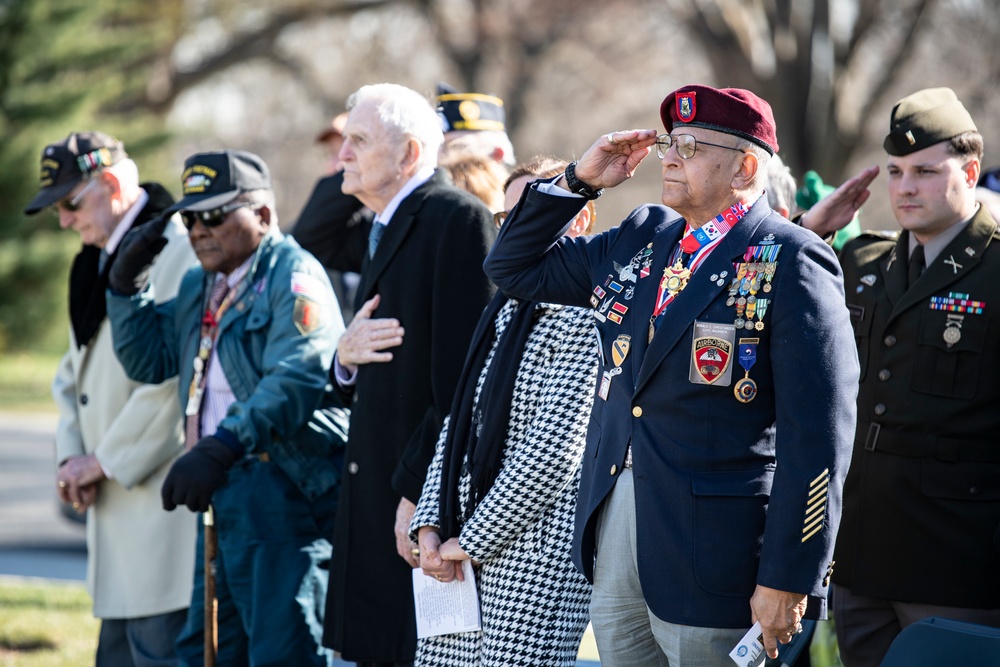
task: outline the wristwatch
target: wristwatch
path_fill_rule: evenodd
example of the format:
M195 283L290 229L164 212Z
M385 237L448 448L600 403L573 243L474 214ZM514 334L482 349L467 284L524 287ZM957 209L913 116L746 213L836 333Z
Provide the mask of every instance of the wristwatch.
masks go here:
M596 199L603 194L604 189L594 189L576 178L575 171L576 161L568 164L565 170L565 176L568 188L572 192L590 200Z

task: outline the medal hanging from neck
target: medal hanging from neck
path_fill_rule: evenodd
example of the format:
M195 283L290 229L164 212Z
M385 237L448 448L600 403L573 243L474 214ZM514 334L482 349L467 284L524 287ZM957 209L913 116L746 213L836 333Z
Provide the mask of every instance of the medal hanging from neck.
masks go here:
M734 387L734 394L738 401L742 403L749 403L754 399L757 393L757 386L754 380L749 378L749 371L756 362L757 348L759 342L759 338L741 338L739 341L738 356L739 362L745 371L745 377L737 382Z
M694 229L684 236L675 250L659 284L654 309L650 319L648 334L648 342L652 341L658 319L676 296L686 287L692 274L715 246L748 211L750 205L739 202L698 228Z
M199 413L207 379L206 373L208 364L218 330L219 323L237 293L236 287L228 289L222 302L214 312L207 305L202 320L201 325L199 349L193 360L193 372L185 414L189 417Z

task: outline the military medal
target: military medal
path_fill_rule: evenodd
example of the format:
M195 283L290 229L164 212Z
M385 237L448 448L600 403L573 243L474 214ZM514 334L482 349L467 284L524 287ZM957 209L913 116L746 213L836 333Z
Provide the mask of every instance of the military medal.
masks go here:
M754 399L757 393L757 386L754 380L749 378L749 371L756 362L757 346L759 342L759 338L741 338L739 342L738 357L740 365L745 371L745 377L737 382L734 387L734 394L737 400L742 403L749 403Z
M700 227L691 229L681 240L679 246L674 252L659 284L656 302L650 321L648 339L650 343L655 333L656 321L662 314L667 306L687 285L691 276L710 251L746 213L753 203L739 202ZM716 281L720 279L716 276L712 279Z
M762 331L765 327L763 320L765 314L768 308L770 300L762 298L757 300L756 305L756 313L758 320L753 327L758 331Z
M963 315L948 314L943 334L943 338L949 348L958 343L961 339L961 329L964 319Z

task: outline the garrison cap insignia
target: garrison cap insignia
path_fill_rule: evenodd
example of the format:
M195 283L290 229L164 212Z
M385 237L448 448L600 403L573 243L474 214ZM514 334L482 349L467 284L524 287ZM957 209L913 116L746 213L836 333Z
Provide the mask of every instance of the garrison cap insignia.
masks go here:
M806 502L804 523L801 542L804 543L823 530L824 525L830 476L829 467L809 483L809 492Z

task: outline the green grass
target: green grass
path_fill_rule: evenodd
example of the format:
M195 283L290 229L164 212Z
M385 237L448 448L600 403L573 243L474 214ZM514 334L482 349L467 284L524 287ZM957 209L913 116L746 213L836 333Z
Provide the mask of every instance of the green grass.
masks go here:
M49 390L62 354L51 353L7 352L0 355L0 411L13 412L54 412L56 407Z
M0 577L0 667L71 667L92 665L98 637L99 623L91 614L91 601L81 583L53 583L14 577Z

